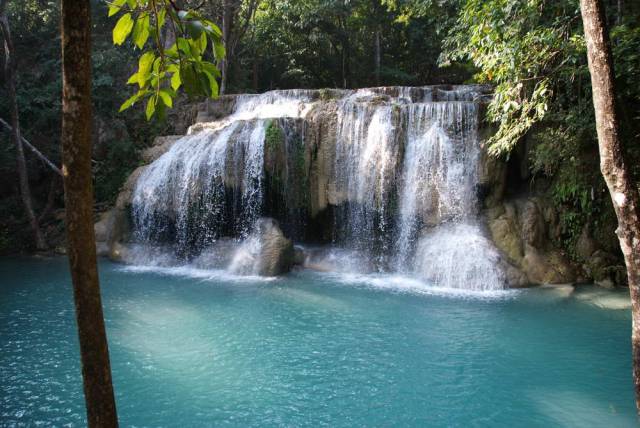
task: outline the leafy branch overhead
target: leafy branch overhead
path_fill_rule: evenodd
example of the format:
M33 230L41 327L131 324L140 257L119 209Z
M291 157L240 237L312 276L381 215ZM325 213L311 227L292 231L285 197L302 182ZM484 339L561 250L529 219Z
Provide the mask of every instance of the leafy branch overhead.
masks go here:
M189 96L217 97L220 72L215 63L203 59L209 46L214 59L218 62L226 55L219 27L193 10L180 10L172 0L115 0L109 3L108 16L120 15L113 29L113 44L122 45L129 37L137 48L144 51L138 62L138 69L128 80L128 84L138 85L138 91L121 105L120 113L136 103L146 100L146 116L148 121L156 113L162 117L167 109L171 107L181 85Z

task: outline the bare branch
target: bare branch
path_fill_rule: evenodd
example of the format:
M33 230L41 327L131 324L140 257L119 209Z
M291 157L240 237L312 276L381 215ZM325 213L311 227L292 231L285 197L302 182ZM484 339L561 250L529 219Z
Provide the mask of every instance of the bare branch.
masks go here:
M51 161L45 156L35 147L30 143L23 137L21 135L21 139L23 143L28 148L41 160L55 172L62 177L62 171ZM7 122L0 118L0 123L6 130L10 132L14 129Z

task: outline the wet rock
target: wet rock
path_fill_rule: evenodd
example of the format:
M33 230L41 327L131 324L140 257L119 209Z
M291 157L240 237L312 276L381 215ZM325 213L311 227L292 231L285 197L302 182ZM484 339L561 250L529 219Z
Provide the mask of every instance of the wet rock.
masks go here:
M142 160L147 164L152 162L168 151L174 143L183 136L177 135L172 135L170 136L160 136L155 138L152 145L142 151L141 156Z
M129 177L123 186L113 208L101 214L99 221L94 224L94 231L96 235L96 248L98 256L106 256L111 257L114 248L118 243L127 241L131 232L131 223L130 216L131 202L135 185L139 176L146 167L144 166L136 169ZM116 261L122 261L120 256L112 258Z
M629 310L631 307L631 302L629 293L625 291L619 291L590 286L576 288L576 292L571 296L577 299L601 308L611 310Z
M501 265L502 270L504 273L506 283L508 287L513 288L522 288L531 285L525 273L521 270L510 264L505 262L504 261Z
M514 204L505 203L504 205L488 211L488 227L493 241L496 246L509 260L512 264L519 265L524 257L522 240L520 237L518 220Z
M536 248L541 248L545 245L546 237L546 229L544 219L538 204L537 200L534 199L525 201L520 217L522 236L524 243Z
M201 122L210 122L222 118L231 114L234 108L236 100L236 96L232 95L223 95L214 100L208 100L197 105L197 112L195 120L196 123ZM188 124L190 125L194 122Z
M235 253L229 269L235 273L245 275L276 276L289 272L294 263L295 254L292 242L284 236L277 222L270 218L261 218L256 223L254 231Z
M97 255L103 257L109 255L111 244L111 237L113 233L113 211L111 210L101 214L100 219L94 226L94 230L96 242L96 247Z
M537 198L526 198L512 202L507 202L485 211L488 228L494 243L515 270L507 269L508 282L514 286L523 286L531 284L554 284L575 282L577 278L577 272L575 267L558 249L553 246L548 227L553 225L554 214L550 210L546 202ZM519 275L518 271L524 275L526 280Z
M129 248L125 245L119 242L114 242L110 247L108 256L112 261L117 262L123 263L127 261L129 253Z
M540 284L552 284L571 283L576 281L576 273L574 268L562 254L558 250L553 250L542 251L527 244L525 247L525 254L522 264L522 268L530 282Z
M304 264L306 256L303 248L299 246L294 246L294 252L293 263L294 265L298 265L300 266Z
M292 241L286 238L275 220L271 219L260 219L258 227L262 246L259 254L258 267L257 271L259 275L268 276L274 276L289 272L294 262L294 251Z
M308 118L309 127L306 134L308 152L306 156L310 159L310 173L309 177L310 183L310 198L311 216L315 217L321 212L327 209L329 204L336 206L346 200L346 195L338 193L338 189L335 182L329 180L334 176L335 160L335 147L337 135L337 105L335 101L330 101L323 104L322 108L315 108L309 113Z
M623 283L625 279L619 278L623 281L619 281L617 269L617 260L615 256L602 250L597 250L589 257L588 257L584 265L584 270L596 284L608 284L608 280L614 283Z
M507 173L506 162L499 158L489 155L486 150L482 150L480 158L480 163L478 171L478 182L477 186L480 199L486 208L491 208L496 206L501 203L503 197L506 189L506 181Z
M589 227L585 226L582 231L580 235L576 244L576 253L581 259L585 260L589 260L594 253L598 250L598 245L593 239L590 234Z

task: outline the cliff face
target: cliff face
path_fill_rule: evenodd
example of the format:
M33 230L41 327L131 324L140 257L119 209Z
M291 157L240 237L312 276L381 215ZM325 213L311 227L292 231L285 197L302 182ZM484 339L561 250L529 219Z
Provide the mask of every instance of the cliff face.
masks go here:
M449 269L449 274L458 273L457 281L500 283L517 286L539 283L566 283L581 279L576 270L553 244L559 225L552 204L533 194L516 194L508 190L512 180L507 163L487 157L480 147L491 129L483 128L481 116L485 88L478 86L394 87L352 91L332 90L276 91L260 95L226 96L189 110L195 122L185 137L161 137L142 154L146 165L137 169L127 181L114 208L103 216L96 227L100 253L124 261L132 243L171 248L179 257L189 260L225 237L246 238L258 218L265 216L277 219L285 235L297 242L330 243L359 251L369 259L374 269L418 273L430 279ZM445 257L460 259L463 269ZM469 245L470 251L459 251Z

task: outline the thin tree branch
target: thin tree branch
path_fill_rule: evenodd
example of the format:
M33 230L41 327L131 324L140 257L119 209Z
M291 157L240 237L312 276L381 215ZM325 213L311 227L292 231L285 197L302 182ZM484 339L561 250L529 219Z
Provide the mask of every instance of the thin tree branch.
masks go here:
M27 148L28 148L41 160L55 172L62 177L62 171L51 161L45 156L35 147L30 143L23 137L21 135L21 139ZM6 130L10 132L14 129L7 122L0 118L0 123Z

